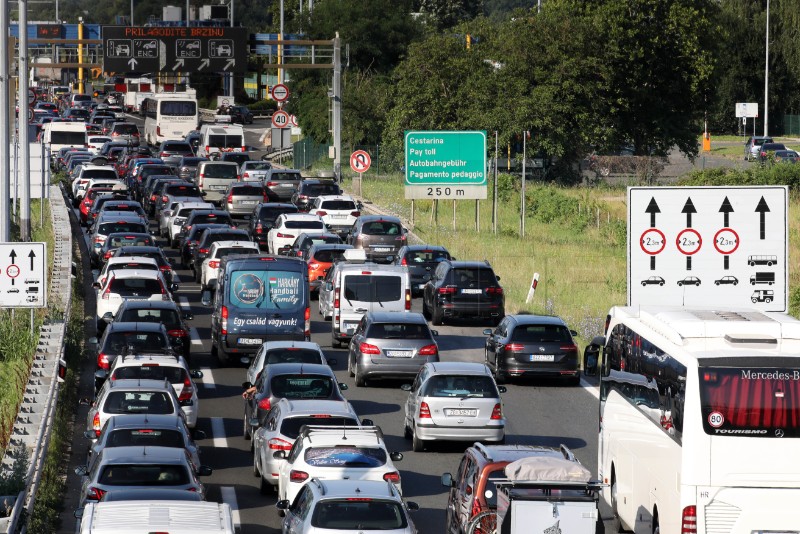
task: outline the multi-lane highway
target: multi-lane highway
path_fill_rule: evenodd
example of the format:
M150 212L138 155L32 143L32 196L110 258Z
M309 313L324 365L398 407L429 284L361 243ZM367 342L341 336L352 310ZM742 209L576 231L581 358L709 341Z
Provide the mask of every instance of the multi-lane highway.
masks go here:
M209 500L228 502L235 511L235 521L240 524L242 534L270 533L280 531L280 519L275 508L276 495L263 496L259 492L258 479L253 476L250 442L243 438L241 385L245 378L245 369L241 367L221 367L210 355L210 309L201 305L199 284L193 282L189 271L180 269L176 271L181 285L175 297L182 307L195 315L191 324L193 364L203 370L204 378L198 381L200 399L200 418L197 426L207 434L200 442L203 463L214 469L213 475L203 480ZM427 534L444 533L446 490L440 484L440 475L447 471L455 473L463 451L468 444L462 443L441 445L428 452L411 452L411 441L403 438L402 406L407 394L400 389L400 382L374 383L368 388L358 388L346 370L346 349L331 349L330 323L322 321L316 310L316 302L312 302L312 339L322 347L327 357L339 360L333 367L340 381L349 384L345 394L361 417L371 418L385 432L388 449L403 452L404 458L398 465L401 471L404 497L421 505L413 517L419 532ZM596 473L598 412L596 387L582 379L580 388L542 381L509 384L503 398L507 421L507 443L518 444L567 445L591 472ZM438 343L442 360L482 362L484 357L484 337L481 332L485 324L448 324L438 328ZM61 532L75 532L74 510L80 481L73 471L74 466L84 463L87 441L84 437L86 406L79 406L76 421ZM91 397L91 377L94 370L94 355L87 355L82 375L81 396ZM93 335L94 311L94 293L89 281L84 284L87 298L87 337ZM170 258L176 259L176 253L160 240ZM258 128L249 128L249 137L257 138ZM422 304L415 298L413 309L420 312ZM88 262L84 260L84 267L88 275Z

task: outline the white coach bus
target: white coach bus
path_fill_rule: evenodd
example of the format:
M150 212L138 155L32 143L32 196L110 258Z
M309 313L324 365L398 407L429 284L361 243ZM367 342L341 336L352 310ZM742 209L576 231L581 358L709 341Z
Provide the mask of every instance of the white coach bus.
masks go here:
M584 353L584 372L601 374L598 457L599 479L607 484L602 497L611 508L618 531L631 530L640 534L722 534L797 533L800 529L800 393L800 322L789 315L746 309L722 310L644 306L612 308L607 319L605 337L595 338Z
M156 146L166 140L183 140L184 136L198 127L199 121L198 107L196 98L187 94L175 93L163 93L144 99L141 106L141 112L144 117L144 135L147 143Z

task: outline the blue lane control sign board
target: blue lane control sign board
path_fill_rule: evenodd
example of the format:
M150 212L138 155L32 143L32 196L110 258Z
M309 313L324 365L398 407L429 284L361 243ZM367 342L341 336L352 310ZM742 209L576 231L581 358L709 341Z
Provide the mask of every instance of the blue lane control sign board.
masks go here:
M103 26L102 31L104 51L104 72L231 72L242 73L247 71L248 35L246 28L226 27L149 27Z
M487 199L487 168L486 131L405 131L405 199Z

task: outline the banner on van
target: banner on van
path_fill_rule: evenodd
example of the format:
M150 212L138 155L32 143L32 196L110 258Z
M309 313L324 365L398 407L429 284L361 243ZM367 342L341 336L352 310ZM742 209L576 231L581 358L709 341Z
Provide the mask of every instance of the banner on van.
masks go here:
M302 274L298 272L286 271L241 270L232 273L230 287L230 301L233 306L244 308L263 309L290 309L302 302Z

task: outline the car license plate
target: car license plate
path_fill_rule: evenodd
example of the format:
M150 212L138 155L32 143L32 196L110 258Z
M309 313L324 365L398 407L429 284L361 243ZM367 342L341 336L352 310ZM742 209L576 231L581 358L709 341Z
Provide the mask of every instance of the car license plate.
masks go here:
M444 411L446 416L465 417L476 417L478 410L476 409L445 409Z
M330 218L335 219L343 219L347 216L343 214L329 214Z
M244 338L240 337L238 340L238 343L244 345L258 345L262 344L262 340L258 338Z
M550 354L551 355L545 354L534 354L530 355L530 361L547 362L553 362L554 360L554 355Z
M258 202L257 201L249 200L245 201L240 201L240 204L245 205L254 205Z
M462 294L481 294L483 290L479 289L463 289L461 290Z
M413 357L413 350L387 350L385 352L388 357Z
M374 247L373 250L377 252L388 252L392 249L389 247Z
M346 332L348 335L352 335L358 325L358 323L345 323L344 327Z

